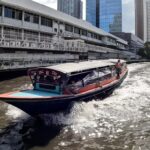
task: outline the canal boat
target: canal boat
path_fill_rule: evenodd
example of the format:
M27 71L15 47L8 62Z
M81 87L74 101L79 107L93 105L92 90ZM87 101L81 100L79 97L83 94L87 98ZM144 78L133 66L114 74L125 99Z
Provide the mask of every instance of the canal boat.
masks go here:
M69 63L60 64L52 66L46 67L42 67L29 70L28 73L30 77L32 82L33 88L19 91L2 94L0 96L0 100L10 104L22 110L32 116L35 116L40 114L44 114L61 111L68 108L73 102L78 101L88 101L94 98L99 97L99 99L103 99L106 96L113 92L114 89L123 81L127 74L128 71L125 60L121 60L121 65L119 75L117 73L116 69L116 65L117 59L111 59L109 60L97 60L81 62Z

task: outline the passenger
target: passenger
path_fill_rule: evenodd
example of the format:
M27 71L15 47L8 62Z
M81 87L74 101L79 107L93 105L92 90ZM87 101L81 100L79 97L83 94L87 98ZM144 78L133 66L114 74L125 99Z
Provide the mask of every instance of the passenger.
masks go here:
M46 71L45 80L45 82L50 83L53 81L52 77L50 76L49 71Z
M121 70L121 65L120 58L117 63L115 65L116 70L117 74L117 78L119 79L120 78Z

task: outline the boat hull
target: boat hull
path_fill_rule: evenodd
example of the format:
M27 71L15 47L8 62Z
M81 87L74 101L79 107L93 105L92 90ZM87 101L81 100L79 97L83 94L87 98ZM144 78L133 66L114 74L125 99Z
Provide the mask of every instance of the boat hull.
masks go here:
M42 98L40 99L41 98L36 99L36 98L31 99L25 98L21 98L21 100L15 99L16 98L5 97L1 97L0 100L1 100L14 106L22 110L32 116L36 116L40 114L44 114L58 112L65 110L70 109L70 107L73 102L86 101L92 100L93 98L97 98L102 99L107 96L111 94L116 87L120 85L125 78L127 74L127 71L120 79L113 83L102 88L99 88L83 94L77 94L69 96L63 96L58 98L56 97L47 98L49 97Z

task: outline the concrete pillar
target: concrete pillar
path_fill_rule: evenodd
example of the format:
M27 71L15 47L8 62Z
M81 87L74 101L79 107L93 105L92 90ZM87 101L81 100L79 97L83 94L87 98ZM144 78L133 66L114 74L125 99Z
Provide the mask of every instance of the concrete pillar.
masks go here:
M22 12L22 27L24 24L24 16L25 12L23 10Z
M6 7L2 6L2 22L4 22L4 18L5 8Z
M1 36L3 40L4 37L4 26L1 26Z
M40 32L38 32L38 42L42 41L41 40L40 36Z
M39 26L38 27L40 31L41 21L41 16L39 16Z
M24 29L22 29L22 41L24 41Z

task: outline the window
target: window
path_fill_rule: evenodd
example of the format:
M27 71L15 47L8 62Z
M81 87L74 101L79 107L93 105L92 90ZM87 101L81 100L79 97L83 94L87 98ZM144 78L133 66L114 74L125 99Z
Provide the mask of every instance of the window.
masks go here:
M66 24L65 26L65 30L69 32L73 32L73 26Z
M37 15L25 12L24 17L24 21L34 23L39 24L39 16Z
M52 40L52 36L49 34L45 33L41 33L40 36L40 41L43 42L51 42Z
M87 36L87 31L86 30L82 30L82 34L83 36Z
M10 18L20 20L22 20L22 11L14 9L7 7L5 7L5 15L3 16Z
M4 27L4 34L5 38L10 39L14 39L12 40L16 39L18 40L22 39L22 33L20 29L11 28L7 27Z
M27 30L25 30L24 33L24 40L33 41L38 41L39 40L38 37L38 32L31 31Z
M0 4L0 16L2 16L2 6Z
M24 15L24 21L30 22L30 14L26 13Z
M74 29L74 33L80 34L80 29L76 27Z
M57 28L54 28L54 31L57 32Z
M101 40L102 40L102 38L99 34L98 36L98 39Z
M52 20L44 17L41 17L41 25L45 26L52 27Z
M60 33L63 33L63 31L64 30L60 29Z
M37 15L33 15L33 23L39 24L39 16Z

